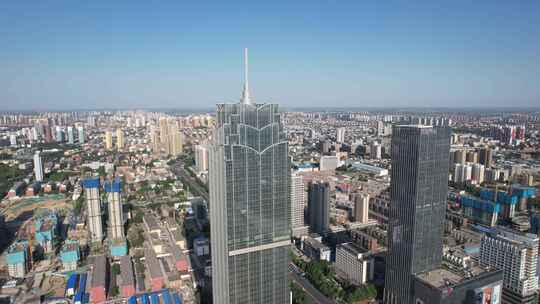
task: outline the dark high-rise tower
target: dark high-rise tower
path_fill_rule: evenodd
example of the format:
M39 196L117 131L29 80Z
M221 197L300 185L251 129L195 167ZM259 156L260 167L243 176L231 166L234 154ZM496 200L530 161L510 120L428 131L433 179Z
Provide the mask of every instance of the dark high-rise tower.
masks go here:
M412 304L412 279L414 274L434 269L441 264L442 254L442 243L443 225L445 217L448 181L450 138L450 129L429 126L411 125L395 126L392 132L391 154L392 159L391 178L391 202L389 212L388 249L386 265L386 277L384 299L386 304Z
M267 303L284 304L289 302L288 273L288 254L290 243L290 228L289 185L290 173L288 153L288 142L281 123L277 104L257 104L251 99L246 81L240 104L218 104L216 127L209 157L210 205L212 265L213 304L252 303Z
M330 191L328 183L320 182L310 182L308 190L308 216L309 224L311 232L322 234L329 230L329 193Z

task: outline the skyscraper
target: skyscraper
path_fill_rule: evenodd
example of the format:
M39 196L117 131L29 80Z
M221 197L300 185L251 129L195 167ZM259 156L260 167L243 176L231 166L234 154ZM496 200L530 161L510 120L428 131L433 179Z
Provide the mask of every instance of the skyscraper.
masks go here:
M175 156L177 156L181 154L183 150L182 137L182 133L179 131L176 120L172 122L169 122L168 133L167 138L167 148L168 154Z
M345 139L345 135L346 129L343 127L339 128L337 128L336 135L336 141L339 143L344 143Z
M122 129L120 128L119 127L116 131L117 141L117 148L118 150L122 150L124 148L125 142L124 137L124 133Z
M83 180L83 184L87 205L87 216L88 214L87 224L90 236L92 242L101 242L103 238L103 232L101 212L101 202L99 192L100 182L99 177L91 177Z
M121 188L121 180L117 178L110 181L105 182L104 188L107 195L109 218L109 230L111 234L109 237L112 239L124 238L123 215L122 203Z
M394 126L392 133L391 154L392 163L391 182L391 203L389 209L388 249L386 265L384 300L386 304L408 304L413 303L412 295L413 291L413 276L418 273L431 270L439 266L442 259L442 238L445 215L448 184L450 137L450 129L416 125Z
M217 118L212 145L210 149L210 204L213 300L213 304L230 303L289 303L288 272L288 253L290 245L289 202L289 181L290 177L287 139L281 123L277 104L257 104L250 97L247 76L247 49L246 52L246 79L241 101L235 104L217 104Z
M43 165L41 156L39 151L36 151L33 158L34 166L34 173L36 181L43 181L44 174L43 173Z
M308 215L310 230L314 233L323 234L328 231L329 227L329 207L330 187L327 182L310 182L308 188Z

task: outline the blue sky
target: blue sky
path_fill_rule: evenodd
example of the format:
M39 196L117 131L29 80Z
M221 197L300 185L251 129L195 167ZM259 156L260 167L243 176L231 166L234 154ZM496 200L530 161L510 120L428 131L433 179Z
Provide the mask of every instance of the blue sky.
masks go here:
M28 109L162 107L192 108L213 106L216 102L235 101L240 97L242 82L242 48L250 47L250 81L252 92L258 102L272 101L287 106L343 106L370 107L379 106L450 107L473 106L540 106L540 1L482 1L383 1L339 0L317 1L58 1L1 1L0 6L0 106L6 109Z

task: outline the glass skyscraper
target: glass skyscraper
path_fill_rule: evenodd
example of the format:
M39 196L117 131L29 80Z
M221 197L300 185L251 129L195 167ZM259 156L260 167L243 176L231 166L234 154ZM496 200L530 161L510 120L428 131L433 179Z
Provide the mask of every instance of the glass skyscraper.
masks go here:
M392 160L391 175L391 201L389 212L388 249L385 280L384 303L391 304L413 304L412 294L413 290L413 276L418 273L431 270L439 266L442 258L442 238L446 207L446 202L448 183L450 139L450 129L445 127L438 127L415 125L395 126L392 132L391 155Z
M290 243L290 229L289 182L290 176L287 141L276 104L256 104L251 101L248 88L246 67L246 81L240 104L218 104L216 124L209 159L212 266L213 303L289 303L288 272L288 254Z

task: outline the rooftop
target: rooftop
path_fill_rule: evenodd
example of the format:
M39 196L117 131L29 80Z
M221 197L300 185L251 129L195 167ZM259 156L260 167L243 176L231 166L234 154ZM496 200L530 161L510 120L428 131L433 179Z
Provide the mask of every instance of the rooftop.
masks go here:
M468 269L459 269L443 264L442 266L433 270L426 272L421 273L416 275L416 278L422 281L427 284L439 289L456 286L476 277L499 271L494 268L476 265Z
M91 287L105 287L107 274L106 272L107 264L107 260L105 256L104 255L94 256L94 267L92 272L91 283Z

